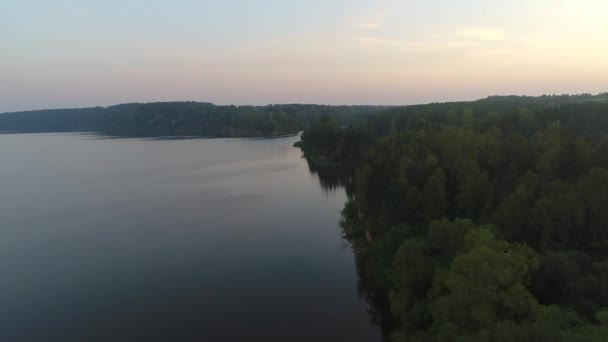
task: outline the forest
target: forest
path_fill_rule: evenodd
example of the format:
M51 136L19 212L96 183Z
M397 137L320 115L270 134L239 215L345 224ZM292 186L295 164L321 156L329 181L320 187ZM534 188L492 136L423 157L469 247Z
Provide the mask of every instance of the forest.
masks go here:
M346 126L326 115L303 132L300 145L310 163L324 167L339 165L352 171L346 176L350 195L342 213L343 234L354 247L361 280L360 286L372 307L373 318L382 326L387 339L395 341L608 341L608 93L596 95L521 97L492 97L472 102L447 103L392 108Z
M112 106L74 109L56 109L6 113L0 114L0 132L89 132L112 135L135 136L186 136L231 137L273 136L295 134L324 116L332 117L338 122L345 124L371 113L375 113L389 108L381 106L334 106L295 104L258 106L218 106L210 103L192 102L160 102L158 103L137 103Z

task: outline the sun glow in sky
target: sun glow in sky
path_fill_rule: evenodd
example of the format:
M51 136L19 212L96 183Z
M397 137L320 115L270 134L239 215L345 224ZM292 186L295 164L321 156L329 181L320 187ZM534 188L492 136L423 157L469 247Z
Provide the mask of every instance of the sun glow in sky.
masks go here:
M0 4L0 112L27 109L105 105L128 102L180 100L208 101L219 104L316 103L341 104L404 104L473 99L498 94L535 95L557 93L603 92L608 90L608 1L602 0L429 0L421 1L299 0L145 1L141 0L69 1L2 0Z

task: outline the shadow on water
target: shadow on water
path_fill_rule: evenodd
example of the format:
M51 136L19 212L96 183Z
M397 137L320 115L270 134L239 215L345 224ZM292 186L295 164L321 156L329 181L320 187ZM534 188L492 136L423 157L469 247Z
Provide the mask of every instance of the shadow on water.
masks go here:
M264 136L229 136L197 135L166 135L147 132L143 133L135 133L131 132L127 133L115 132L83 132L81 133L74 133L83 135L95 139L135 139L158 140L181 140L204 139L215 139L219 138L230 139L265 140L272 139L276 139L297 136L298 133L291 134Z
M200 139L218 138L213 136L191 135L166 135L146 133L119 133L115 132L111 133L107 132L83 131L8 131L0 131L0 135L11 135L34 134L54 135L63 136L70 136L70 135L83 137L94 140L132 139L155 140L177 140Z
M235 136L213 135L170 135L154 132L116 132L90 131L33 131L0 131L1 135L34 134L78 135L92 139L101 140L124 139L162 140L182 140L205 139L216 139L220 138L229 139L266 140L294 137L301 133L285 134L281 134L266 136L260 136L256 135L248 136Z
M339 191L344 189L349 199L354 195L354 176L351 168L344 166L331 166L317 165L311 161L302 154L302 158L306 159L310 173L314 176L316 175L323 190L327 192L332 192Z
M367 311L370 321L380 329L384 341L390 341L390 335L393 331L395 326L390 309L390 302L387 293L376 288L368 279L365 273L365 251L356 251L352 242L346 237L346 233L342 231L344 240L354 251L358 281L357 288L359 296L364 299L368 306ZM322 188L327 192L346 191L348 199L351 200L354 195L354 168L348 166L318 165L307 158L303 154L302 158L307 159L307 164L311 175L316 175Z
M378 326L381 332L383 341L389 342L391 333L395 330L395 323L390 308L391 306L388 293L377 288L370 282L366 280L367 278L365 272L365 261L361 254L363 253L355 251L356 267L358 278L358 282L357 287L359 296L365 300L368 306L367 311L371 322L377 326Z

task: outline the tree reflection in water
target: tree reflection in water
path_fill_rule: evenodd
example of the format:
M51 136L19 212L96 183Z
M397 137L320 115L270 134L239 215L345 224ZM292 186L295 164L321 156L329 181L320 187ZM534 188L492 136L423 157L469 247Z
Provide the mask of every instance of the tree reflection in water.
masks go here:
M349 223L347 215L343 212L340 224L343 230L343 236L346 243L353 249L356 263L356 268L358 276L358 282L357 286L359 296L365 300L368 305L367 312L371 322L378 326L382 332L383 340L390 341L390 335L394 329L394 325L393 318L390 311L390 301L387 293L373 286L373 282L369 281L369 277L364 274L366 258L368 254L366 247L362 244L357 243L357 238L349 235L347 232L347 227ZM312 175L316 175L323 190L327 192L346 191L349 202L353 200L354 192L354 168L349 166L321 165L316 164L307 158L303 154L302 158L306 158L309 170Z

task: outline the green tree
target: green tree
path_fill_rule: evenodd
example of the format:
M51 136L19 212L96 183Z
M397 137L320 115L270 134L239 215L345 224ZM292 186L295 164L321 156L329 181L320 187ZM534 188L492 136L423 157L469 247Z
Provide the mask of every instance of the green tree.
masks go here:
M448 195L446 189L447 181L447 177L445 173L441 168L437 168L430 178L429 177L424 187L424 192L426 215L428 220L441 218L447 213L448 205Z
M526 288L530 272L537 268L538 262L532 250L524 245L507 243L494 235L491 231L485 228L471 230L465 237L465 252L456 257L446 272L435 279L432 300L430 306L433 318L433 330L443 336L447 330L451 333L456 332L460 335L474 336L480 334L486 334L498 325L507 322L522 323L533 319L536 301Z

